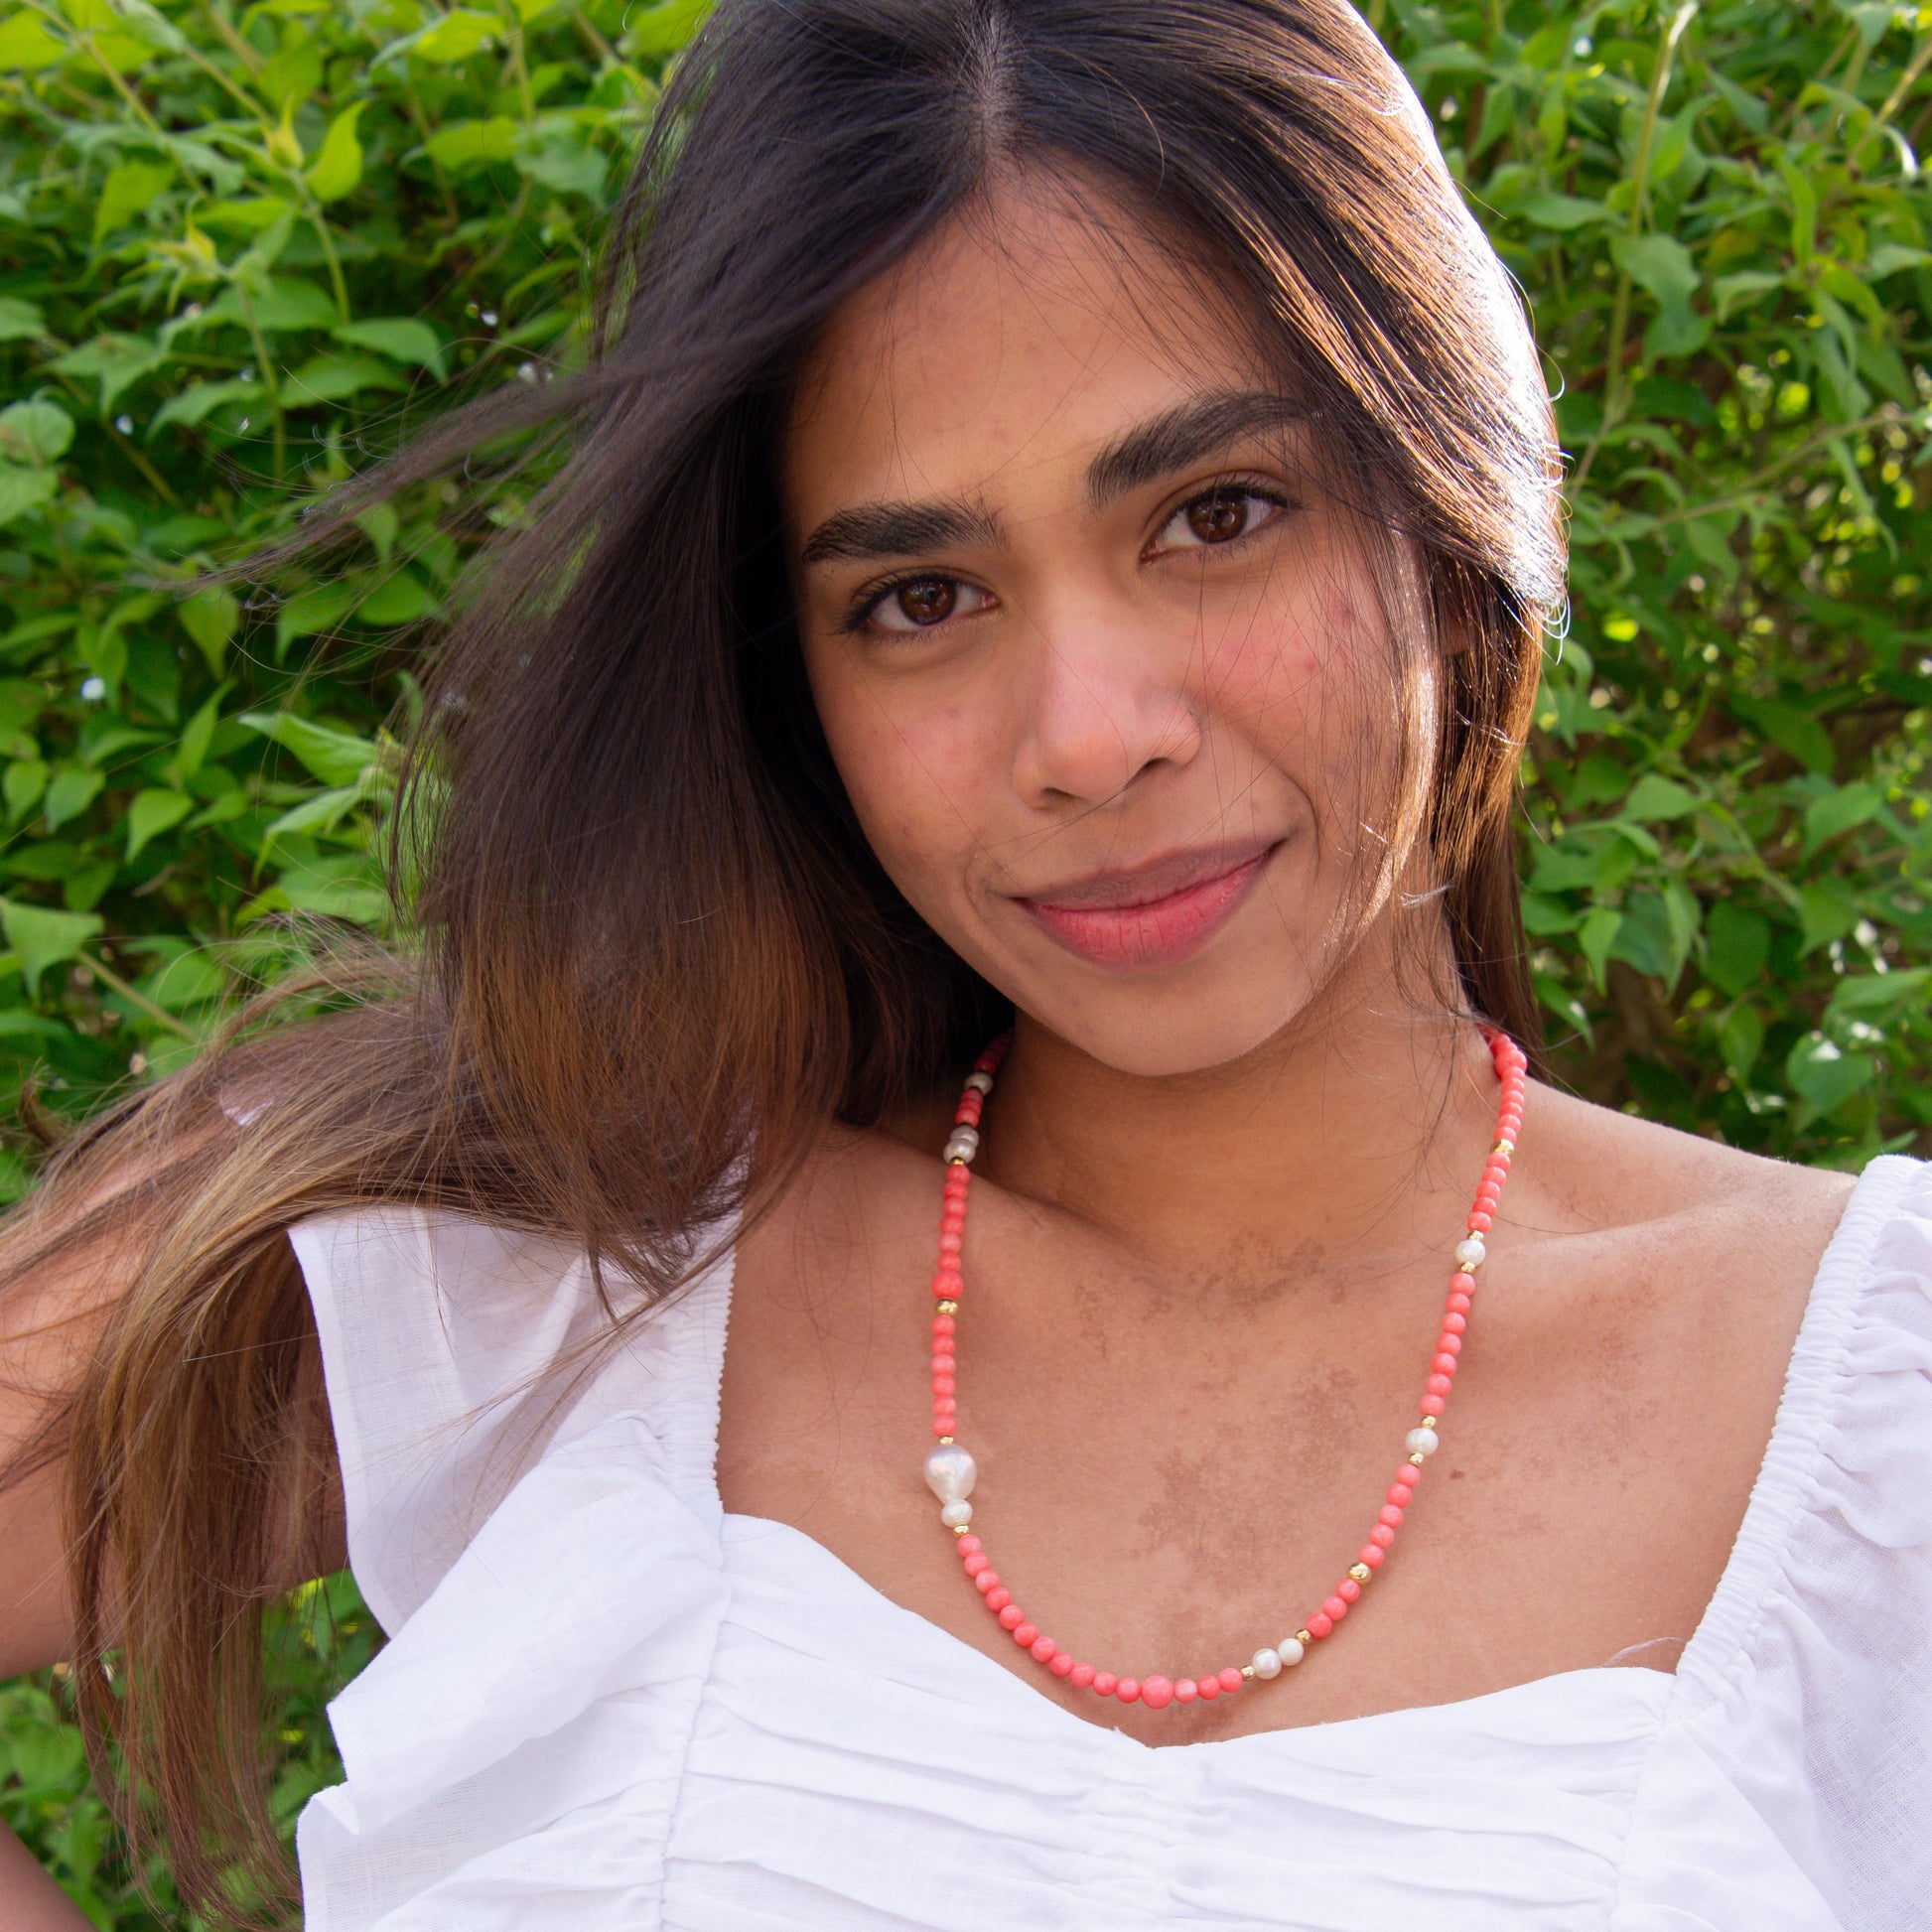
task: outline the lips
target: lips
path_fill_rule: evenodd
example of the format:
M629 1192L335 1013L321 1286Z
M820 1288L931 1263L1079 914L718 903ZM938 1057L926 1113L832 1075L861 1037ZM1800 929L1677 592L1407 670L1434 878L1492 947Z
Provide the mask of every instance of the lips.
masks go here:
M1171 856L1145 866L1095 876L1017 899L1051 936L1089 962L1119 970L1145 969L1176 964L1200 950L1233 914L1279 844L1274 842L1237 849L1222 847Z

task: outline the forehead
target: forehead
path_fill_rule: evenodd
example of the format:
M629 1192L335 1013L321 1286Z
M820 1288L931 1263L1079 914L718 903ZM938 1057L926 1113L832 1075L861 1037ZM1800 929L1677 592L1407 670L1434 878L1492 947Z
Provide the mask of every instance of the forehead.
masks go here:
M970 493L993 497L1021 493L1088 458L1127 427L1204 391L1224 392L1263 381L1257 344L1229 295L1188 255L1118 205L1076 182L1032 174L1001 182L944 222L906 260L858 293L834 316L805 363L787 425L783 461L786 501L796 526L854 499Z

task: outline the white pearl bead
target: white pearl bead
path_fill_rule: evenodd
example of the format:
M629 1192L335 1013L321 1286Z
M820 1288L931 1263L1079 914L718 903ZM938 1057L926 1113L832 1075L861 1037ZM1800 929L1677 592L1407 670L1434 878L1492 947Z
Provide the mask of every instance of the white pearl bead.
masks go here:
M1278 1647L1279 1662L1285 1667L1292 1667L1299 1664L1305 1656L1305 1646L1293 1636L1283 1640Z
M976 1070L967 1076L963 1086L983 1094L990 1094L994 1086L993 1076L983 1071Z
M946 1502L940 1513L942 1524L949 1528L962 1527L970 1523L973 1513L972 1504L962 1499Z
M924 1459L924 1477L930 1489L942 1503L954 1503L970 1495L976 1480L977 1470L974 1458L967 1449L955 1444L935 1447Z
M1409 1432L1405 1439L1406 1449L1411 1453L1432 1454L1440 1448L1440 1442L1436 1431L1420 1427Z
M1255 1653L1251 1661L1256 1677L1262 1679L1272 1679L1279 1675L1283 1668L1283 1660L1280 1654L1272 1648L1262 1648Z
M959 1161L970 1162L978 1152L979 1138L977 1131L969 1127L960 1127L955 1129L945 1147L943 1158L948 1162Z
M1486 1246L1478 1234L1471 1234L1457 1244L1453 1256L1461 1268L1472 1269L1480 1267L1486 1256Z

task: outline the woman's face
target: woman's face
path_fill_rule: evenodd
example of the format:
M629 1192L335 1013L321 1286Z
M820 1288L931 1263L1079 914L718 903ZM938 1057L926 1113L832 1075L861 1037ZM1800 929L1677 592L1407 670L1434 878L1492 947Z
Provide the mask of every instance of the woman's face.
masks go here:
M1316 444L1225 301L1123 217L1100 232L1060 188L1037 177L1002 188L838 314L806 370L785 442L784 495L803 645L823 730L864 831L891 878L939 935L1028 1015L1107 1065L1150 1076L1216 1066L1264 1044L1305 1008L1349 936L1364 869L1375 870L1395 759L1387 628L1358 527L1324 496Z

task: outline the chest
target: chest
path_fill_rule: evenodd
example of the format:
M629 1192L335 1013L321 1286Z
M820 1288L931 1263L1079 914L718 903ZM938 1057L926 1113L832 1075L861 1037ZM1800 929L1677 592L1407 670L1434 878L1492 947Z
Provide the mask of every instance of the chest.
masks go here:
M728 1511L791 1525L823 1545L876 1589L1086 1717L1154 1742L1220 1737L1477 1696L1536 1678L1621 1660L1672 1670L1722 1575L1770 1431L1792 1328L1768 1324L1757 1361L1711 1327L1724 1298L1687 1293L1664 1250L1584 1241L1500 1250L1471 1311L1450 1407L1389 1549L1343 1622L1292 1674L1186 1710L1105 1705L1044 1671L1002 1626L964 1571L920 1470L929 1443L930 1222L912 1200L830 1229L791 1226L746 1243L733 1300L722 1399L719 1480ZM999 1207L975 1215L955 1345L959 1438L978 1461L972 1530L1035 1632L1116 1676L1190 1678L1240 1665L1303 1628L1356 1562L1403 1470L1451 1263L1429 1253L1344 1268L1319 1253L1252 1258L1209 1274L1150 1278L1080 1230Z

